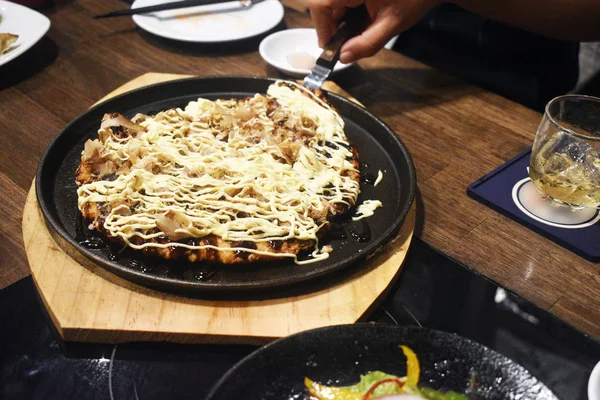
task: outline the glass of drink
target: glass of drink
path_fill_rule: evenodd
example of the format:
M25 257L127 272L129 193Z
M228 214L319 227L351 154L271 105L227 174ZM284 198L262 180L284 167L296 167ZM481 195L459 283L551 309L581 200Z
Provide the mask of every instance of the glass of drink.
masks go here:
M581 95L566 95L555 98L547 104L544 115L536 134L530 160L529 175L536 188L554 205L568 207L574 210L600 207L600 98Z

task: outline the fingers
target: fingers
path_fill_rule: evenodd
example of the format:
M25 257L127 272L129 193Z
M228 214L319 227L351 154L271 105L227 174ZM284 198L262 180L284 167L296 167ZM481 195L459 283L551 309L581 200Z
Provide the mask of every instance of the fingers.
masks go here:
M335 32L337 25L334 19L333 10L328 2L317 0L310 0L309 6L311 17L317 33L319 46L322 47L326 44Z
M345 7L343 8L338 8L333 10L333 17L337 25L337 21L339 21L343 18L345 14L347 9Z
M338 20L344 15L346 8L355 7L363 3L363 0L309 0L309 8L311 13L311 17L317 33L319 46L324 47L331 37L332 37L339 25Z
M359 59L372 56L384 47L387 42L400 31L398 24L398 20L391 15L383 15L379 14L369 27L361 34L351 39L345 43L341 50L340 61L343 63L350 63Z

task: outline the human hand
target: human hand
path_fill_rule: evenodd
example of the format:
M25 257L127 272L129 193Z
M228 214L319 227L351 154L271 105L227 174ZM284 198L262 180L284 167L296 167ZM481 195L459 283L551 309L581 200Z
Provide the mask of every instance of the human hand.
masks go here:
M320 47L324 47L328 40L332 37L339 25L339 21L343 16L348 8L353 8L365 4L371 20L370 25L359 35L347 41L341 49L340 62L345 63L350 63L362 58L373 56L377 52L394 36L409 28L416 23L434 6L441 0L310 0L309 5L311 16L317 32Z

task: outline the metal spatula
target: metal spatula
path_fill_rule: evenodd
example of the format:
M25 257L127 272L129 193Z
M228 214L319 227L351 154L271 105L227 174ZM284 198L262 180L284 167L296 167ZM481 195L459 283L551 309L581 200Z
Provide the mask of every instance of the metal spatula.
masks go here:
M342 46L346 41L362 32L369 22L369 16L365 6L361 6L348 9L338 30L326 45L312 70L304 79L303 84L310 89L320 89L324 82L330 74L339 59Z

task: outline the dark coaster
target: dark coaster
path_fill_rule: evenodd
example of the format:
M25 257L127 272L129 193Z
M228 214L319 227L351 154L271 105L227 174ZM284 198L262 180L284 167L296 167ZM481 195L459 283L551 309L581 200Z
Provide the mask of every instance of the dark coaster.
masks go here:
M523 225L588 260L595 262L600 261L600 223L600 212L595 209L587 209L574 212L564 207L552 207L536 192L535 187L529 178L528 170L531 151L529 147L515 157L471 184L467 189L468 195L509 218Z

